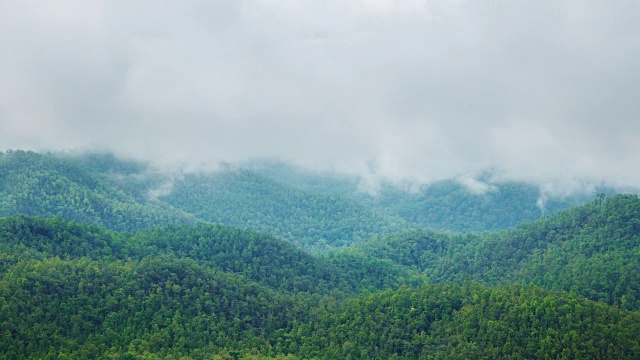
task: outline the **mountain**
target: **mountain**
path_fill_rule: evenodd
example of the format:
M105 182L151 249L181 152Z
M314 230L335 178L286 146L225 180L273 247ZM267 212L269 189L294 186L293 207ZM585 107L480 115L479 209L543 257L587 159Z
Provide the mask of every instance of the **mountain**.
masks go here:
M551 293L534 287L525 288L514 286L492 288L469 283L462 285L425 285L419 288L401 288L349 299L339 304L330 304L311 314L307 320L295 325L277 341L285 344L285 352L299 354L304 358L339 359L526 359L540 358L573 359L632 359L640 356L640 346L637 341L637 332L640 328L640 313L623 311L568 294Z
M610 188L599 187L589 192L563 196L549 194L539 186L531 183L501 180L489 171L475 178L447 179L425 184L398 184L383 180L378 181L365 179L359 176L340 174L324 171L315 171L273 160L253 160L242 165L266 177L302 190L325 194L347 196L388 215L405 220L410 226L444 231L465 232L493 231L512 228L519 224L533 221L554 212L591 201L599 193L611 195L616 192Z
M393 232L408 227L405 221L382 213L356 200L342 196L306 192L272 180L252 171L230 167L207 173L162 173L143 163L123 160L109 154L43 154L21 151L0 152L0 216L19 214L47 217L58 217L83 223L103 226L110 229L132 231L168 225L193 224L200 222L212 222L271 232L299 246L316 251L331 249L366 239L374 235Z
M241 342L249 346L264 346L264 340L260 339L262 332L286 326L291 315L286 309L293 307L291 299L285 299L266 288L236 276L200 266L191 261L167 257L147 258L140 261L109 262L84 258L63 260L58 257L49 257L42 260L21 261L0 276L0 320L3 332L0 342L0 358L131 358L139 350L155 353L188 354L201 358Z
M364 287L341 293L340 288L352 283L344 279L362 277L361 269L327 266L324 258L315 258L274 237L246 230L207 224L122 233L62 220L17 216L0 220L0 358L189 358L250 359L441 358L579 358L632 359L640 357L637 335L640 330L640 313L590 301L574 294L552 292L533 286L514 285L493 287L477 284L429 284L376 291Z
M277 291L330 294L341 297L365 290L372 291L408 284L420 284L419 279L413 278L400 267L381 268L365 277L348 273L349 264L339 264L328 262L307 253L282 240L267 234L219 225L203 224L155 229L131 233L120 233L93 226L79 224L59 219L46 219L21 216L0 219L0 250L4 257L0 269L6 269L22 259L35 259L42 260L49 256L71 259L87 258L92 260L119 261L128 261L165 256L188 260L205 267L239 275Z
M187 174L176 180L170 193L159 198L170 205L210 222L250 228L275 234L301 247L314 251L330 249L365 240L375 235L394 232L408 227L407 222L377 211L354 199L336 194L325 194L309 192L276 181L249 170L238 168L229 168L215 173Z
M111 154L97 153L36 153L29 151L8 151L0 154L0 216L19 214L48 217L57 217L116 230L134 231L168 225L187 225L202 222L217 223L269 232L311 252L324 252L353 244L377 236L412 228L425 228L449 231L483 231L511 228L520 223L536 220L545 214L586 201L585 197L560 198L548 197L535 185L512 182L492 182L490 177L477 180L485 189L483 193L474 192L457 180L446 180L408 190L383 182L374 194L363 188L362 178L329 172L314 172L294 165L265 161L255 161L239 165L224 165L214 171L195 172L179 170L161 171L146 163L118 158Z
M122 160L107 154L89 154L75 155L41 154L29 151L9 151L5 153L0 152L0 217L18 214L47 217L58 217L79 222L98 225L117 230L134 230L174 224L195 224L198 219L165 203L154 201L148 197L148 190L154 186L154 182L143 176L146 166L140 163Z
M0 358L217 358L221 359L466 358L639 358L640 348L636 338L640 328L640 198L634 194L600 197L573 208L560 210L585 198L545 199L537 186L477 179L483 191L474 191L458 179L438 182L407 191L383 182L375 195L361 191L359 178L328 173L315 173L290 165L223 166L215 172L162 172L147 164L120 159L110 154L43 154L21 151L0 152Z
M564 196L547 196L537 185L514 181L492 182L473 181L474 185L480 189L471 189L458 180L449 179L421 186L411 191L404 190L394 186L384 185L376 196L371 196L367 199L375 208L384 209L387 214L399 217L418 227L444 231L471 232L495 231L514 227L519 224L535 221L546 215L592 200L596 194ZM601 189L609 194L614 193L607 189Z
M553 290L573 292L591 299L628 309L640 309L640 291L636 286L640 280L640 198L636 195L616 195L601 202L597 200L581 206L556 213L532 223L521 225L514 229L495 233L475 234L448 234L419 230L378 237L344 250L344 253L390 261L422 273L433 282L454 281L460 283L466 280L479 281L489 284L531 283Z

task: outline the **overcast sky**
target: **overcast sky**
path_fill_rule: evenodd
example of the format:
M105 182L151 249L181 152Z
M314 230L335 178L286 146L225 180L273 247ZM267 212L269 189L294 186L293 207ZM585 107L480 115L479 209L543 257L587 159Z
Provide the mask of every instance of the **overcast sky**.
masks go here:
M275 157L309 166L375 174L388 178L427 181L461 175L468 176L489 168L516 179L571 183L590 181L639 186L640 182L640 1L551 0L547 1L296 0L150 1L0 1L0 147L6 149L103 149L166 163L183 161L206 163L222 160L233 162L256 157Z

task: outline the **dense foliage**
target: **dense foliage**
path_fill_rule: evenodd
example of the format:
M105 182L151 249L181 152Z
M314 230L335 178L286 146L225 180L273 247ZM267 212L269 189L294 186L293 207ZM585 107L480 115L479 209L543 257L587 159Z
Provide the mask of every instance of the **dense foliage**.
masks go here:
M552 196L536 185L522 182L508 181L497 181L489 172L474 179L449 179L426 184L398 184L327 172L316 172L276 161L254 161L247 164L251 169L270 178L306 191L327 194L337 194L349 197L391 216L403 219L413 226L446 231L490 231L511 228L519 224L534 221L545 215L579 204L590 201L596 193L603 192L611 195L613 190L602 188L596 189L593 194L580 194L561 196Z
M98 225L117 230L132 230L174 224L192 224L198 221L195 217L174 208L167 204L151 200L147 195L147 188L152 185L138 178L143 165L137 163L122 161L108 155L65 156L21 151L9 151L5 153L0 152L0 216L19 214L48 217L59 217L84 223Z
M411 193L383 186L376 198L356 191L356 178L312 174L293 167L279 175L271 165L251 171L228 167L216 173L164 175L141 163L124 161L106 154L59 155L12 151L0 155L0 359L99 359L336 359L361 358L384 359L518 359L541 358L570 359L640 359L640 270L640 198L635 195L618 195L559 212L503 232L460 234L411 229L389 234L417 223L431 228L482 229L508 227L536 215L531 200L540 194L536 188L514 183L495 185L490 191L474 195L455 182L441 182ZM344 247L316 257L291 243L316 251ZM276 235L211 223L215 222L271 231Z
M632 359L640 356L640 343L636 340L640 328L640 314L623 311L566 294L549 293L533 287L527 289L517 286L491 288L468 284L461 285L426 285L418 289L404 288L394 291L386 291L350 299L340 304L328 304L312 315L312 319L294 326L290 333L282 338L289 340L287 351L313 357L338 359L361 358L391 359L503 359Z
M329 173L317 173L281 163L257 162L245 165L253 170L226 165L214 171L195 173L178 170L160 171L144 163L119 159L113 155L97 153L71 154L43 154L21 151L0 152L0 217L18 214L61 218L105 227L109 229L133 231L172 224L193 224L199 221L218 223L269 232L312 252L322 252L350 245L372 237L414 227L460 231L481 231L507 228L523 222L535 220L543 214L536 201L543 196L537 186L521 183L488 184L489 190L481 194L475 194L457 181L448 180L422 186L416 191L408 191L393 185L383 183L381 187L367 188L359 177ZM563 199L549 198L545 203L545 212L552 212L585 199L579 198Z
M427 233L418 241L404 241L401 249L382 238L371 241L378 244L377 258L362 254L371 244L352 251L315 258L271 236L217 225L182 226L131 233L120 233L67 221L19 216L0 219L0 358L136 358L140 357L249 358L279 357L284 358L515 358L638 358L640 350L636 337L640 329L640 314L598 303L567 293L552 293L531 285L488 287L474 283L415 286L421 281L420 270L432 277L438 272L425 270L420 254L446 254L449 235ZM556 219L574 219L581 212L604 213L625 203L627 212L618 219L634 229L635 198L622 196L558 215ZM618 227L606 226L601 236L608 236L610 230L625 232ZM472 244L462 237L457 240L463 250ZM594 245L588 247L594 254L607 251ZM587 290L599 289L597 282L584 284ZM591 272L581 278L599 280ZM383 251L396 254L380 260ZM575 228L583 230L589 221ZM353 297L360 292L374 292Z
M421 186L417 191L406 191L393 186L383 186L376 196L367 199L375 208L384 209L388 214L396 216L418 226L431 229L462 232L471 231L492 231L511 228L519 224L534 221L547 214L587 201L591 196L552 197L544 195L538 186L520 182L481 183L484 188L481 192L474 192L456 180L445 180Z
M272 233L310 250L326 250L327 248L338 247L364 240L374 235L397 231L408 226L404 221L378 212L358 202L342 196L310 193L271 180L249 170L237 169L230 169L208 174L188 174L176 182L172 192L161 199L166 202L207 221L245 227Z
M245 346L264 346L258 340L263 332L286 326L287 307L291 307L291 300L286 300L269 290L238 277L204 268L186 260L180 260L170 257L147 258L133 262L110 262L89 260L85 258L69 260L54 257L43 260L21 261L0 277L0 323L3 330L0 355L14 360L20 357L39 358L58 358L61 353L73 358L96 358L127 353L164 353L173 354L190 353L201 356L224 347L237 348L240 342Z
M525 284L532 282L547 289L571 291L591 299L630 309L640 309L640 290L637 286L640 281L640 200L637 195L617 195L602 201L597 200L574 209L566 210L532 223L520 226L515 229L496 233L480 234L453 235L423 231L411 231L372 239L344 252L388 260L396 264L408 267L423 273L433 282L474 280L492 284L519 282Z
M207 267L238 274L276 290L291 292L330 293L339 297L365 290L373 291L390 287L397 287L410 281L406 271L394 266L376 268L374 272L352 274L345 270L353 264L348 263L326 262L310 255L271 235L219 225L201 225L163 228L132 233L118 233L93 226L82 225L58 219L47 219L16 216L0 220L0 249L3 262L0 269L4 269L22 259L35 259L42 260L49 256L78 259L86 257L92 260L121 261L139 260L150 257L171 256L180 259L186 259ZM374 264L381 261L366 259L367 263ZM409 283L418 284L419 279L414 279Z

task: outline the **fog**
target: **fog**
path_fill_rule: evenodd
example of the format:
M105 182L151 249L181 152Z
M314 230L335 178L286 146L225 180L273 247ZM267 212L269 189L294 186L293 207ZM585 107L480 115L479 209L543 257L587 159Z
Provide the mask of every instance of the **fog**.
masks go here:
M549 189L576 189L603 183L612 186L637 186L640 182L640 72L640 3L633 1L542 1L514 2L389 0L323 1L258 0L250 1L62 1L0 1L0 148L46 150L77 149L103 150L164 165L187 163L204 167L222 161L237 162L252 158L275 158L312 168L358 174L367 179L425 182L454 177L478 192L491 189L473 178L489 169L499 178L539 182Z

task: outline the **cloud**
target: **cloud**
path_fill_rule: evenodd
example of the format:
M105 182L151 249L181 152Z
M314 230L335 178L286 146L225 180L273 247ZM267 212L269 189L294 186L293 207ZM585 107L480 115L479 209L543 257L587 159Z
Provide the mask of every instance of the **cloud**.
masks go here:
M1 2L0 9L0 143L4 148L56 149L98 148L162 163L236 161L257 157L273 157L316 168L337 170L396 180L430 181L475 174L491 168L509 178L560 184L601 182L622 187L640 184L640 97L638 64L640 60L640 4L634 1L603 2L595 1L484 2L435 0L290 1L286 0L221 1L60 1L53 3L42 1Z
M477 195L483 195L488 192L492 192L497 190L496 186L490 183L484 182L469 176L462 176L456 179L458 183L465 187L465 188L469 193Z

